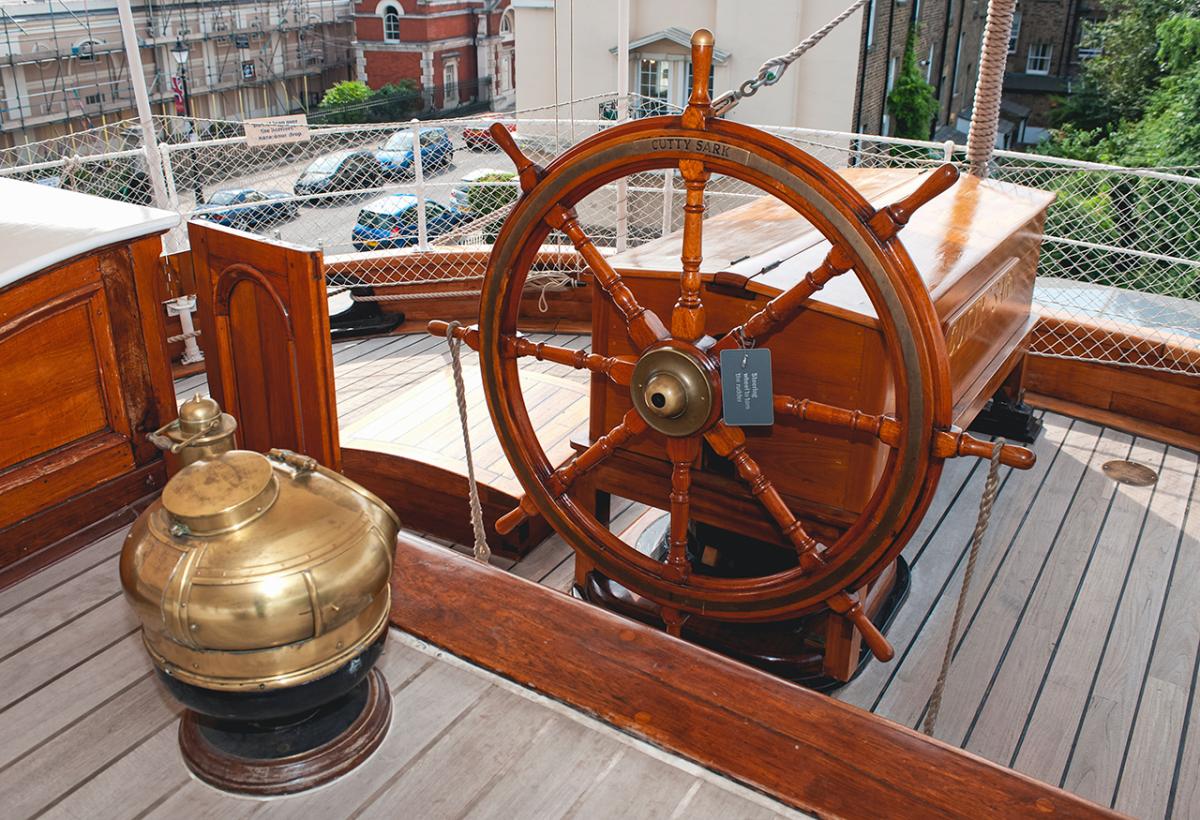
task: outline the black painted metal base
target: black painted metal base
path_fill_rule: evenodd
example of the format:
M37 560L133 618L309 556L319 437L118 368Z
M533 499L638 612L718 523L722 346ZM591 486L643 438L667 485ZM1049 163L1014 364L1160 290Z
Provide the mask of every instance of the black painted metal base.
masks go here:
M317 707L306 714L268 721L239 721L215 718L187 710L180 723L179 740L185 763L201 779L221 790L258 796L289 794L320 786L351 771L367 759L383 740L391 723L391 696L381 673L373 669L354 688L337 699Z
M1034 415L1034 408L1023 402L1012 402L998 392L985 406L969 427L969 431L986 435L1001 437L1011 441L1032 444L1040 433L1043 427L1042 420Z
M810 616L765 623L733 623L692 615L683 624L681 638L805 687L825 692L841 687L861 673L872 657L865 644L861 646L855 669L847 681L824 674L824 612ZM794 563L794 552L704 525L698 534L694 525L689 532L689 553L695 573L725 577L750 577L777 572ZM574 596L658 628L664 628L658 605L630 591L597 572L591 572L584 588L573 587ZM885 633L910 590L911 577L906 561L897 559L896 577L889 594L871 620ZM666 555L667 515L645 529L635 546L641 551L660 560ZM719 549L705 549L716 541Z
M354 301L349 308L330 316L331 337L336 340L368 335L377 335L391 332L405 320L404 313L384 313L377 302ZM352 296L373 295L374 289L370 287L355 287L350 292Z

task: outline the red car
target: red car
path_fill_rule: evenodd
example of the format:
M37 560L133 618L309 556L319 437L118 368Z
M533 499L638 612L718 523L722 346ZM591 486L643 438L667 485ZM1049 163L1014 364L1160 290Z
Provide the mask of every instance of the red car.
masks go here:
M499 149L488 130L494 122L484 126L464 128L463 133L464 144L469 150L478 151L489 151ZM516 132L516 123L505 123L504 127L510 132Z

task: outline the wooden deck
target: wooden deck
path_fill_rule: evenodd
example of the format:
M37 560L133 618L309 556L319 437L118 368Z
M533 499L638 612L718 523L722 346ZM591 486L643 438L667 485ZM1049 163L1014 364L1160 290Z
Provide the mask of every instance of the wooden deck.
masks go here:
M305 795L265 800L231 797L209 787L189 775L176 745L179 709L157 682L141 642L135 618L120 591L116 560L125 534L124 529L0 594L0 794L4 817L104 818L371 817L419 816L425 818L476 817L799 817L799 813L682 759L634 739L576 711L447 655L393 628L380 665L393 692L393 726L380 749L354 774Z
M1200 596L1192 585L1200 573L1200 512L1196 454L1048 412L1032 472L1004 472L988 535L971 589L936 732L938 738L1137 817L1200 817L1200 709L1194 706L1200 646ZM116 580L114 536L0 593L0 793L20 816L51 808L55 816L215 813L288 812L309 805L297 800L212 802L212 792L187 778L174 747L174 712L154 684ZM433 658L400 639L385 662L401 716L431 689L446 690L450 679L460 679L445 722L448 728L394 731L367 784L346 798L338 785L312 795L315 804L349 815L395 808L394 798L432 799L438 783L464 782L450 791L444 816L487 813L595 815L585 795L555 797L553 803L510 803L549 797L506 768L517 746L568 766L585 766L564 750L627 741L536 700L444 658ZM950 461L936 499L905 554L913 569L913 589L888 633L898 653L891 664L872 663L836 696L911 727L921 724L945 646L985 472L982 463ZM444 340L403 336L334 345L342 445L391 450L461 470L462 448ZM676 758L653 757L646 748L622 746L585 777L600 793L663 797L662 816L758 816L781 808L689 770ZM563 455L570 433L587 420L586 374L533 361L522 373L535 422L546 421L544 448ZM491 431L472 353L464 349L473 446L480 478L517 491ZM519 575L565 591L572 581L571 551L554 536L519 562L495 561ZM1148 464L1160 473L1158 484L1144 489L1114 483L1100 470L1105 461L1126 458ZM631 537L660 513L617 500L613 528ZM481 726L491 726L480 764L465 767L457 752ZM179 382L180 399L207 388L201 376ZM532 336L568 346L586 346L587 337ZM683 791L646 786L651 769ZM617 813L645 817L651 810L624 806ZM558 746L563 726L581 737Z

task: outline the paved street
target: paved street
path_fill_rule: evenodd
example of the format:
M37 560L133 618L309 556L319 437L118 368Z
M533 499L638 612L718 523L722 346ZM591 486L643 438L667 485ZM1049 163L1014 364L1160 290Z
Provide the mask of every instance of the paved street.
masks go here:
M259 232L272 237L277 230L281 239L305 245L322 246L328 254L353 252L351 230L363 205L381 196L397 192L415 193L417 186L410 180L386 181L383 189L345 201L339 198L302 201L299 216L289 222L261 228ZM511 161L500 151L471 151L456 140L454 157L450 166L426 174L426 199L443 204L449 204L451 191L467 173L479 169L512 170ZM288 165L254 169L242 175L204 186L205 199L222 190L244 188L281 191L291 195L295 181L316 156L311 154ZM180 189L181 207L189 210L195 205L193 192ZM368 143L361 146L371 148L378 145ZM382 139L376 136L375 143L382 143Z

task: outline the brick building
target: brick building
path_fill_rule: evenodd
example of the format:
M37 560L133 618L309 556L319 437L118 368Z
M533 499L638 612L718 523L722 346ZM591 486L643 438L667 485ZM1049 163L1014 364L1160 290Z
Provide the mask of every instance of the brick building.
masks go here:
M886 109L887 97L900 70L909 30L915 26L917 34L915 49L919 67L936 90L938 113L930 131L946 125L955 126L958 112L971 106L978 71L982 34L986 18L987 3L983 0L872 0L868 4L862 26L855 109L855 126L860 133L893 135L893 125Z
M917 26L916 56L927 80L935 87L939 106L932 130L935 139L966 142L987 14L987 0L870 0L863 24L855 112L859 132L892 135L894 130L886 111L886 98L899 71L909 27ZM1078 46L1085 19L1097 19L1100 13L1089 0L1018 0L1010 39L997 144L1003 148L1017 148L1040 141L1046 135L1047 115L1055 99L1070 92L1070 81L1091 52Z
M489 100L494 109L510 108L515 99L515 30L508 0L359 0L355 5L356 46L360 78L374 89L405 79L415 80L434 109L449 110Z
M1043 136L1055 99L1069 93L1072 79L1078 75L1082 62L1099 50L1080 47L1080 40L1086 21L1102 19L1102 11L1093 3L1086 0L1018 0L1014 21L1004 84L1004 100L1029 109L1028 142L1035 142Z

